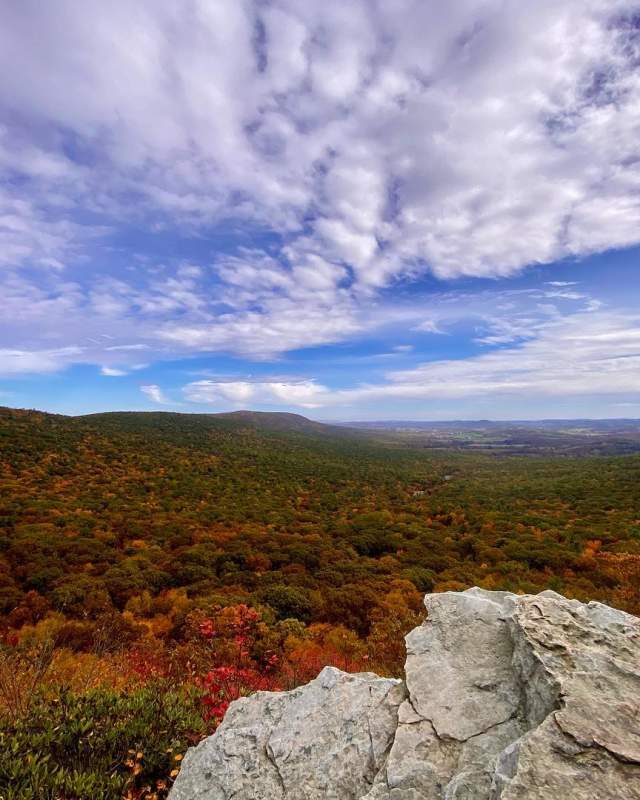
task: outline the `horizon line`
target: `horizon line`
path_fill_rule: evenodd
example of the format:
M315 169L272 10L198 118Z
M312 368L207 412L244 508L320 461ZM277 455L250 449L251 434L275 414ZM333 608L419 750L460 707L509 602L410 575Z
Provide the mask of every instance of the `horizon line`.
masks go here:
M32 407L32 408L3 405L0 408L14 411L31 412L64 417L73 419L106 414L161 414L213 416L248 413L253 414L284 415L301 417L310 421L325 425L374 424L400 423L404 424L423 423L451 424L458 423L466 424L491 423L529 423L560 422L631 422L640 424L640 417L551 417L529 418L522 417L506 418L492 418L488 417L472 418L448 418L444 419L422 418L397 418L353 419L323 419L313 418L294 411L268 411L257 409L246 408L217 411L176 411L165 409L124 409L73 414L60 413Z

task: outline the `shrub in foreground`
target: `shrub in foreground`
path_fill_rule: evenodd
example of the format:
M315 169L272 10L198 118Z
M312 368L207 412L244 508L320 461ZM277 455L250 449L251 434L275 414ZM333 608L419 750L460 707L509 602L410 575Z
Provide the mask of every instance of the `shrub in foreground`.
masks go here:
M205 733L198 691L189 688L150 684L145 687L122 693L105 689L96 689L81 695L63 691L53 698L35 695L26 713L18 719L0 719L0 800L119 800L124 797L133 800L162 800L178 772L184 750L199 740Z

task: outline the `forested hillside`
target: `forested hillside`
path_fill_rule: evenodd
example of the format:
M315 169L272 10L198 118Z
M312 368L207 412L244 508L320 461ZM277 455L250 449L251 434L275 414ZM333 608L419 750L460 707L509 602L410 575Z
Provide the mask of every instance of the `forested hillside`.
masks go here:
M0 702L10 724L0 740L14 755L0 755L0 779L17 787L6 799L32 796L35 766L22 763L19 750L37 729L44 759L56 714L81 720L89 713L93 740L78 734L59 755L61 789L42 797L162 797L178 767L180 750L216 723L233 697L256 688L287 688L313 676L324 663L394 674L404 661L403 633L419 621L423 593L472 586L531 593L547 587L581 599L597 599L638 614L640 605L640 457L524 457L430 449L399 439L322 426L291 415L198 415L121 413L74 418L4 409L0 413L0 621L1 629ZM153 700L167 705L143 722L141 694L160 680L172 687ZM100 739L100 717L121 719L120 742L130 742L132 753L120 752L114 738ZM33 693L54 704L44 717L30 706ZM156 731L151 720L165 714L166 724Z

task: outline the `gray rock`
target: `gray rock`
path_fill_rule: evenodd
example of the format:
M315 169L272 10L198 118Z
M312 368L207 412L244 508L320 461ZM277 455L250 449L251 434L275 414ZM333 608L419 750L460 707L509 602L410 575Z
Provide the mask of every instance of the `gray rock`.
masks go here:
M397 724L397 710L405 695L401 681L381 678L371 673L348 674L327 666L314 681L287 693L260 692L233 702L217 732L186 754L182 768L171 793L171 800L223 800L301 798L308 800L356 800L367 792L383 764L390 747Z
M450 592L426 596L427 620L407 636L406 686L371 674L347 675L329 667L307 686L282 694L260 693L233 703L217 733L187 753L170 800L314 800L320 798L351 800L640 800L640 619L600 604L570 601L551 591L525 596L474 589L460 593Z

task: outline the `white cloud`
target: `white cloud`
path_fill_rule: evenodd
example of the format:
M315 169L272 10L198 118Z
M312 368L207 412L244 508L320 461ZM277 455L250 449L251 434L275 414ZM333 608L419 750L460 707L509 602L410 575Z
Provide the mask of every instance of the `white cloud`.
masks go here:
M311 409L323 404L318 399L327 395L328 389L312 380L288 381L224 381L202 380L193 382L184 387L185 398L192 402L220 407L230 405L236 407L259 404L294 406Z
M150 384L146 385L141 385L140 388L141 392L147 396L152 402L163 405L170 404L172 403L164 394L161 388L155 384Z
M104 366L101 369L101 375L109 377L115 377L124 376L128 374L127 372L121 369Z
M443 332L438 326L435 321L431 320L425 320L420 323L414 327L414 331L437 334L442 334Z
M5 107L29 119L72 131L87 147L100 148L91 168L81 167L47 139L21 145L4 167L30 175L34 181L54 185L67 200L92 196L91 206L109 212L120 208L118 191L136 191L144 201L140 211L168 212L176 223L234 216L265 222L276 230L301 231L302 220L314 213L310 242L350 264L364 283L426 267L443 276L508 274L526 264L638 242L640 172L637 134L640 81L634 60L638 45L633 0L542 0L534 5L493 0L481 3L401 0L393 5L281 0L270 5L193 3L191 14L179 15L167 0L140 3L132 14L129 3L61 0L54 12L26 2L0 11L0 93ZM56 237L73 238L74 232L62 230L41 241L59 251ZM5 128L5 151L14 151L18 129ZM259 17L266 33L259 53L254 34ZM18 241L12 248L16 260L27 253Z
M149 349L149 345L142 344L138 343L139 344L126 344L110 346L105 348L105 351L137 351Z
M332 389L310 379L299 381L202 380L193 382L184 387L185 398L190 401L219 407L272 404L290 407L337 409L370 409L389 401L395 408L438 400L465 400L471 403L488 399L527 398L527 402L547 402L548 398L587 396L625 396L637 394L640 384L640 315L632 311L582 310L566 315L549 313L540 317L518 336L512 332L512 346L463 358L430 361L411 369L388 372L384 381L365 384L349 389Z
M188 323L169 323L158 329L157 336L176 347L193 351L228 351L258 360L272 358L288 350L321 344L337 342L363 329L362 316L348 299L338 299L334 305L313 304L306 307L293 298L273 296L261 310L241 310L231 313L211 314L206 322L194 319Z
M393 351L397 353L409 353L414 350L414 346L412 345L398 345L394 347L393 346Z
M318 399L326 404L351 405L367 405L385 399L401 401L441 398L520 397L555 397L585 395L609 395L637 393L640 385L640 314L629 312L599 310L579 312L538 321L526 340L514 346L471 357L427 362L417 368L389 373L386 382L328 394Z
M296 348L339 342L372 329L386 316L378 290L431 272L440 278L511 276L527 265L640 243L640 83L636 0L505 0L470 1L400 0L391 4L332 0L215 3L195 0L183 14L168 0L142 0L138 3L60 0L54 6L27 0L0 6L0 109L6 122L0 131L0 264L7 272L3 296L7 350L65 354L7 359L49 369L74 357L115 370L99 337L117 332L119 353L145 348L151 358L220 350L264 360ZM206 264L150 265L146 257L110 274L110 250L99 250L98 237L122 225L182 237L207 236L213 228L275 234L267 250L247 249ZM536 326L523 320L491 324L476 337L487 344L502 345L536 335ZM551 281L547 300L581 300L571 281ZM428 310L407 322L423 332L440 333L442 322Z
M82 357L82 350L77 347L63 347L63 348L44 350L25 350L4 348L0 349L0 375L13 375L35 373L50 373L62 370Z

